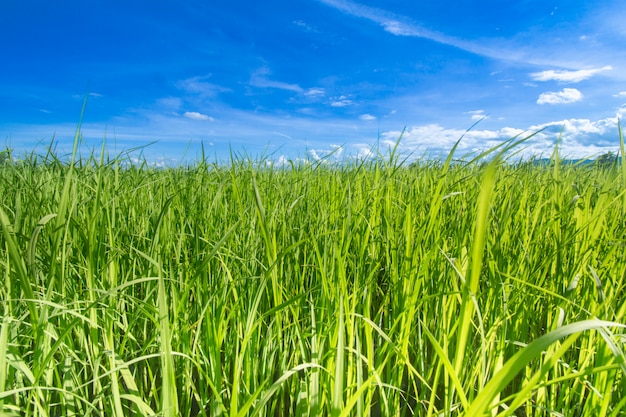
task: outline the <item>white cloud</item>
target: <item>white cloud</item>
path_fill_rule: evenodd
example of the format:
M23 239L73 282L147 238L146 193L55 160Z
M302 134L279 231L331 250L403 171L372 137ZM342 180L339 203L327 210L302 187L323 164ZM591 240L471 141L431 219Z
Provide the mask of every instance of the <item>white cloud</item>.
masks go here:
M436 123L432 124L413 126L402 131L388 131L380 133L381 138L389 143L397 141L402 133L402 138L398 150L401 154L406 155L408 159L424 156L428 158L438 158L447 155L460 138L457 156L462 157L494 147L511 138L512 129L500 130L470 130L447 128Z
M325 90L322 88L311 88L307 90L304 93L305 96L315 97L316 96L322 96L325 94Z
M322 158L320 157L315 149L310 149L308 152L311 157L316 161L320 161Z
M271 80L267 77L271 75L271 71L268 67L264 66L255 71L252 75L250 81L250 85L255 87L264 88L272 88L285 90L299 93L303 92L303 88L296 84L287 83L278 81Z
M336 9L344 14L365 19L380 25L385 31L396 36L416 37L430 40L438 43L455 47L476 54L501 59L510 60L514 58L509 47L505 49L488 47L482 44L460 39L438 32L429 29L412 21L412 19L378 8L366 6L362 4L348 0L317 0Z
M214 119L208 115L197 112L186 112L182 115L185 117L193 120L208 121L214 121Z
M626 91L623 91L618 93L612 96L615 96L613 97L621 98L626 97Z
M308 152L310 158L318 162L336 162L341 161L343 155L344 149L341 145L331 144L327 148L323 149L309 149Z
M449 149L462 137L464 137L464 145L473 142L481 142L486 143L486 141L501 139L501 135L498 131L484 130L472 130L468 131L460 129L455 129L445 128L440 125L435 123L425 125L415 126L405 130L403 135L401 131L391 131L385 132L380 136L387 140L395 141L402 134L402 143L411 146L415 151L419 147L424 145L440 149Z
M514 127L506 127L496 130L467 130L446 128L438 124L433 124L413 126L405 130L400 145L400 152L417 156L421 153L429 157L445 156L462 136L457 152L457 156L462 158L469 154L475 156L477 152L486 150L512 138L521 139L532 135L514 151L516 156L550 156L558 138L562 138L560 151L563 156L569 158L579 158L590 157L611 150L615 150L619 146L617 128L619 114L615 117L611 117L599 120L581 119L568 119L530 126L526 130ZM380 134L384 141L396 141L402 132L398 131L387 131ZM361 145L357 151L366 148Z
M117 138L116 152L155 140L160 142L147 147L145 157L152 161L163 155L174 158L182 158L181 150L186 146L171 147L171 143L193 143L187 155L193 159L194 152L198 155L200 143L214 142L216 155L224 151L225 144L232 143L235 150L244 147L252 153L265 153L266 139L281 150L275 157L301 155L304 149L314 149L304 156L310 162L319 159L335 161L335 157L347 158L375 156L377 150L384 154L389 144L395 144L402 131L383 126L379 136L377 126L367 123L357 123L351 118L321 120L295 116L286 124L283 116L267 115L230 109L222 111L212 110L216 119L214 124L189 120L182 113L176 116L160 110L144 114L145 122L139 125L131 118L119 118L112 122ZM397 151L412 158L445 156L456 142L462 137L456 156L460 158L469 154L476 155L477 150L485 150L513 137L523 138L542 129L542 131L519 146L519 156L540 156L549 157L559 136L563 138L560 150L565 157L588 157L619 149L618 118L626 119L626 104L609 117L601 119L565 119L537 125L510 125L499 129L465 130L469 126L463 122L461 128L450 128L440 124L408 125ZM31 138L47 137L54 131L59 141L58 154L70 153L76 126L73 122L59 125L16 125L11 128L13 140L19 151L40 150L42 145ZM88 123L82 126L82 133L87 143L97 148L107 127L101 124ZM345 149L343 154L331 143L344 143ZM335 150L328 160L323 158ZM289 140L282 135L289 135L294 140ZM333 137L329 143L329 131ZM281 135L271 133L281 131Z
M384 139L380 141L380 145L384 145L387 149L393 149L395 146L397 142L397 138L393 140L391 139Z
M321 2L338 10L346 14L366 19L379 24L388 32L398 36L423 36L417 28L409 23L401 20L406 20L384 10L363 5L354 2L343 0L321 0Z
M591 69L571 71L565 70L558 71L552 70L548 70L529 74L536 81L557 81L571 83L577 83L587 79L601 72L612 70L612 66L603 66L605 67Z
M474 42L449 36L445 34L431 30L423 26L416 23L407 17L395 14L383 9L371 7L348 0L317 0L347 15L362 18L378 24L387 32L397 36L402 36L422 38L442 44L452 46L471 53L492 58L506 60L520 60L519 53L514 54L511 47L504 47L496 45L490 46L483 43Z
M272 133L278 136L285 138L289 140L293 140L293 137L283 133L276 131L272 132Z
M215 97L218 93L230 91L229 89L204 81L212 76L208 75L206 76L198 76L178 81L176 84L177 88L186 92L197 95L201 97L210 98Z
M292 23L305 31L310 32L318 32L316 28L313 26L307 23L302 20L295 20L297 21L293 21Z
M347 96L342 95L337 98L333 99L330 104L333 107L344 107L348 106L352 104L352 100L348 99Z
M596 121L592 121L589 119L569 119L558 121L550 122L538 125L531 126L528 130L535 131L547 129L555 133L559 133L562 131L564 136L576 137L580 137L588 135L601 135L608 134L610 130L616 127L617 123L617 118L607 118Z
M332 155L336 158L334 159L340 160L343 154L344 150L343 146L334 144L331 144L330 147Z
M509 127L505 127L499 130L501 137L508 138L512 138L517 137L521 135L525 132L523 129Z
M615 14L615 7L598 8L594 15L609 14L606 18L590 21L585 15L579 26L592 25L596 27L601 26L602 32L607 32L610 42L600 44L590 41L597 36L591 33L585 34L587 41L582 43L579 39L580 33L562 32L562 28L557 25L550 28L538 27L534 30L525 31L511 37L496 37L478 39L470 34L467 38L460 38L433 30L409 17L380 8L367 6L358 1L348 0L316 0L346 15L367 20L378 25L388 33L398 36L407 36L426 39L442 44L447 45L475 54L507 62L516 62L560 68L578 68L582 66L593 66L610 56L617 68L621 50L616 39L626 34L623 23L623 14Z
M542 93L537 100L537 104L565 104L577 102L582 100L583 96L579 90L571 88L565 88L559 92L552 92Z
M402 143L405 147L414 151L425 148L436 153L447 153L458 139L463 136L458 148L461 155L468 152L472 153L490 148L504 141L515 137L521 139L532 135L528 140L519 146L519 156L549 156L554 148L557 140L561 136L560 153L567 158L587 158L611 150L615 151L619 146L619 138L617 127L620 111L616 116L598 120L582 119L567 119L530 126L525 129L521 129L514 127L506 127L496 130L472 130L468 132L458 129L447 129L435 124L420 126L415 126L405 132ZM385 132L381 136L393 138L397 136L398 132ZM626 112L626 106L621 110Z
M359 115L359 119L366 121L371 121L376 120L376 117L370 114L364 114L360 116Z
M91 92L92 93L87 93L87 96L93 98L97 99L98 98L102 98L103 96L102 94ZM83 100L85 99L85 95L75 94L72 97L75 99L79 100Z
M182 106L183 102L180 98L176 97L167 97L161 98L156 100L155 106L160 109L164 109L174 111L178 110Z
M276 160L272 161L273 160L268 160L266 161L266 165L274 165L278 167L285 167L289 165L290 164L290 160L284 155L280 155Z
M619 137L617 128L619 112L616 116L598 120L582 119L569 119L542 124L529 127L528 132L542 131L531 140L531 148L537 153L543 152L545 154L550 143L555 143L555 138L562 137L561 152L565 157L575 158L590 157L611 150L615 151L619 146Z
M420 36L420 32L410 25L397 20L391 19L382 19L378 22L383 26L384 30L395 35L400 36Z
M466 112L466 113L471 115L471 119L475 121L482 120L487 118L487 116L484 112L484 110L473 110L475 111L470 111Z
M371 146L365 145L358 145L357 148L356 160L366 160L374 157L376 155L373 151Z

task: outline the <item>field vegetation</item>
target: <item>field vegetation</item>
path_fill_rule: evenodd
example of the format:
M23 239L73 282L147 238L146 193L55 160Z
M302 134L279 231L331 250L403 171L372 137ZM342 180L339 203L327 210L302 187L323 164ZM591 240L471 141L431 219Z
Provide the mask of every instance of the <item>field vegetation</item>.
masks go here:
M301 163L280 167L236 157L227 165L206 163L161 169L116 158L76 157L77 139L73 157L64 162L52 153L15 160L7 151L0 167L0 415L5 416L446 416L626 416L625 300L626 272L626 166L622 158L601 164L563 164L556 149L548 164L509 158L521 144L511 141L474 158L455 159L454 149L446 160L402 164L392 149L388 156L347 164Z

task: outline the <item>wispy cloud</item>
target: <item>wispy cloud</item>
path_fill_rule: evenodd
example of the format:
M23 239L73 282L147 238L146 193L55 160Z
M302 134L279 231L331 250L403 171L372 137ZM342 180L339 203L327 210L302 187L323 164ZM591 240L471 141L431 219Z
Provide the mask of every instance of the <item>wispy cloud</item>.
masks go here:
M325 94L325 90L322 88L310 88L304 92L304 95L310 97L320 96L324 96Z
M297 21L293 21L292 23L303 30L307 32L318 32L318 30L313 26L302 20L295 20Z
M471 119L475 121L482 120L487 118L487 116L484 111L485 110L476 110L472 111L469 111L466 113L471 115Z
M614 95L614 97L621 98L622 98L626 97L626 91L621 91L623 92L620 92Z
M363 5L349 0L317 0L322 3L334 8L344 14L368 20L378 24L387 32L397 36L413 37L426 39L438 43L455 47L464 51L479 55L501 60L508 60L512 61L519 60L521 56L512 49L500 46L490 46L481 42L474 42L456 38L430 29L419 24L404 16L392 13L386 10Z
M229 91L229 89L206 81L204 81L212 77L210 74L205 76L198 76L178 81L176 84L177 88L191 94L197 95L204 98L212 98L216 96L220 93Z
M399 16L384 10L359 4L354 2L343 0L320 0L321 2L338 10L346 14L372 21L379 24L386 31L398 36L408 36L429 38L437 36L435 34L425 29L419 27L403 16Z
M557 81L569 83L576 83L588 79L601 72L612 70L612 66L608 65L601 68L586 69L573 71L563 70L549 70L532 73L530 74L533 79L537 81Z
M305 90L297 84L288 83L269 79L268 76L271 75L271 71L268 67L264 66L256 70L252 75L250 81L250 85L255 87L262 88L273 88L301 93Z
M559 92L550 92L542 93L537 100L537 104L567 104L576 102L580 101L584 98L582 94L579 90L572 88L565 88Z
M182 115L185 117L193 120L206 121L214 121L214 119L208 115L197 112L186 112Z
M333 107L344 107L348 106L352 104L352 100L348 99L348 97L344 95L342 95L338 97L331 100L330 105Z
M386 32L396 36L415 37L454 47L470 53L497 60L544 66L548 65L558 68L575 68L584 65L595 66L597 61L604 58L608 52L615 56L615 62L622 61L614 48L607 45L600 48L593 46L587 41L579 39L580 35L571 37L555 28L550 33L533 31L520 33L507 38L488 38L476 39L455 37L429 28L427 24L420 23L408 17L394 13L384 9L367 6L351 0L317 0L321 3L333 8L346 15L368 20L379 25ZM569 82L568 77L574 78L584 76L587 70L580 70L584 72L572 71L567 71L563 74L559 71L553 71L553 76L564 78ZM563 39L577 40L577 44L563 45ZM599 69L603 71L610 69L606 66ZM551 76L546 70L544 76Z
M331 144L328 148L324 149L310 149L308 152L309 157L314 160L320 162L325 161L329 162L333 162L340 161L342 157L344 151L343 147L339 145Z
M87 96L91 98L95 98L96 99L101 98L104 96L102 94L93 92L89 92L91 93L87 93ZM71 96L77 100L84 100L85 96L84 94L75 94Z
M174 112L178 110L182 106L183 102L182 98L176 97L165 97L156 100L155 104L155 108L159 109L168 110Z
M453 43L452 39L445 36L421 27L403 16L397 15L382 9L367 6L354 2L343 0L321 0L319 1L342 12L349 15L370 20L380 25L385 31L398 36L420 37L433 40L439 42L449 44Z
M370 114L364 114L360 116L359 115L359 119L366 121L371 121L376 120L376 117Z

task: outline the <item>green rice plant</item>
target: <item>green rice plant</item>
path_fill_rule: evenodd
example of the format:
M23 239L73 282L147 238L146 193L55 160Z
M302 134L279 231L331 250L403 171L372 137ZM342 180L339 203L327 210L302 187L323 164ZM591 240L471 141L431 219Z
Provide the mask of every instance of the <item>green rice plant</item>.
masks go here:
M512 159L527 137L518 137L477 155L458 157L456 145L443 161L402 162L398 145L376 159L343 163L296 163L283 167L233 156L227 165L205 161L162 169L130 162L125 154L112 157L81 154L79 131L72 155L66 161L51 150L43 156L32 154L0 164L0 379L0 415L49 416L63 415L312 416L611 415L626 415L624 341L626 272L625 165L575 164L561 159L557 145L549 163ZM625 153L620 128L620 153Z

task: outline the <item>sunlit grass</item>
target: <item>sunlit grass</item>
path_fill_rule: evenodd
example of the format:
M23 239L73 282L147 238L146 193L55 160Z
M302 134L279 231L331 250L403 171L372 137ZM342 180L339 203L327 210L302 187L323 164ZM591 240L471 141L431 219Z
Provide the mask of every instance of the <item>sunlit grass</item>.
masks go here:
M190 416L543 415L626 415L624 337L626 261L626 167L622 160L608 165L562 163L556 150L550 163L506 162L505 155L517 146L512 140L470 162L454 162L453 152L445 161L402 165L394 155L352 164L295 164L287 168L234 159L228 167L201 161L193 166L163 169L128 163L123 158L62 161L50 154L17 161L5 157L0 168L0 415L49 416L120 416L137 415Z

